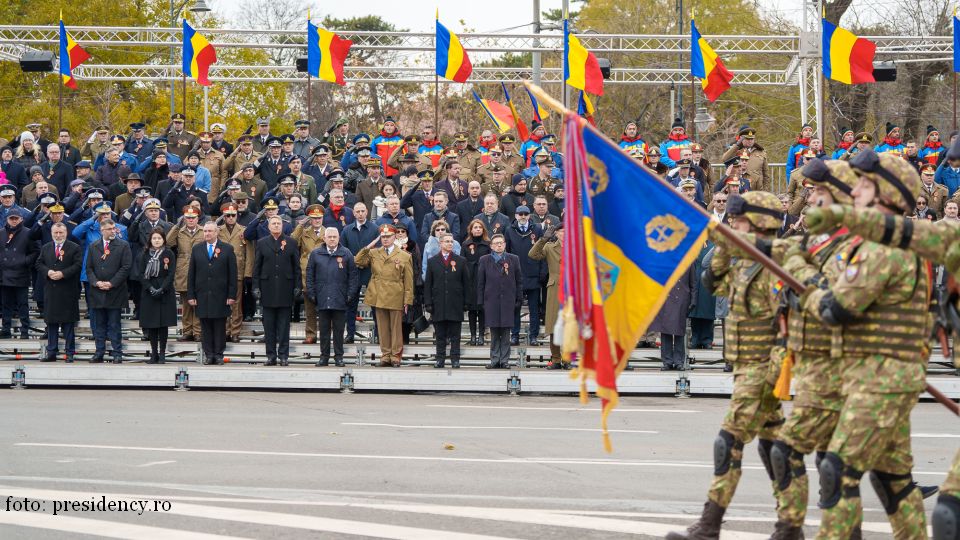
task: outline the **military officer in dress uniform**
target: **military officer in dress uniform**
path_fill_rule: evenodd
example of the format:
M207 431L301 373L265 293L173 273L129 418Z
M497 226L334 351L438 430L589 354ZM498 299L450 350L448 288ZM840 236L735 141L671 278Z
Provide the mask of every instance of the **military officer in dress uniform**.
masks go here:
M184 162L187 155L193 148L197 140L196 135L184 129L185 116L181 113L175 113L171 118L171 125L164 136L168 142L168 152L177 156Z
M400 246L394 244L397 232L396 226L384 223L380 228L380 236L358 252L354 260L358 268L371 268L371 277L366 290L365 302L375 309L381 352L380 365L384 367L400 367L403 347L402 332L402 317L413 303L413 283L414 269L411 255ZM374 247L379 242L380 247Z

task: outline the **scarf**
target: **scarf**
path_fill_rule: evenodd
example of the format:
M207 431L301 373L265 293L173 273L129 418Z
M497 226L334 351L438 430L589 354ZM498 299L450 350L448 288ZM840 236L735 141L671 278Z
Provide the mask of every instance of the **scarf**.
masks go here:
M640 136L629 137L626 135L621 135L621 140L625 142L632 143L641 140Z
M150 257L147 262L144 273L144 278L149 279L158 277L160 268L160 255L162 254L162 250L158 250L150 249L149 252Z
M805 138L797 136L796 143L804 146L808 146L810 141L809 137Z
M540 141L545 135L539 135L531 134L529 140L539 143Z
M685 133L677 135L672 133L668 136L668 140L679 142L684 141L688 139L687 135Z
M426 139L421 142L421 146L431 148L439 146L441 146L439 139L427 140Z
M339 220L340 213L344 205L338 205L331 203L330 205L330 209L333 213L335 218Z
M934 142L929 140L925 143L924 147L926 148L930 148L934 150L938 150L939 149L943 146L941 142L939 141Z
M380 130L380 135L385 138L395 138L399 136L399 132L400 131L396 130L391 134L389 134L383 129Z
M497 139L493 139L493 140L485 142L481 140L478 140L478 146L484 148L488 150L493 147L497 145L498 143Z
M902 143L902 139L898 138L892 138L888 136L883 139L884 144L886 144L890 146L898 146Z
M837 148L839 149L848 150L852 147L854 143L852 142L848 142L842 141L837 144Z

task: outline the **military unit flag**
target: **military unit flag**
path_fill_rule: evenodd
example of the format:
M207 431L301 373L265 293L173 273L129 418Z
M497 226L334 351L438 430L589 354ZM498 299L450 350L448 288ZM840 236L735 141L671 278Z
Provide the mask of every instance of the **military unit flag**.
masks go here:
M66 30L63 21L61 12L61 17L59 25L60 42L59 69L63 84L69 88L76 89L77 85L73 75L73 69L77 67L91 57L70 35Z
M822 55L823 73L826 78L847 84L871 83L875 81L873 74L873 62L876 50L875 43L855 35L849 31L832 24L824 17L822 21Z
M182 69L184 74L192 78L204 86L209 86L210 82L208 78L209 67L217 61L216 53L213 47L206 38L191 27L184 18L183 26Z
M727 70L724 64L707 42L703 39L694 22L691 18L691 74L700 79L705 96L710 102L714 102L722 93L729 89L733 74Z
M960 72L960 20L957 16L957 11L955 8L952 20L953 36L953 72Z
M437 14L436 25L436 74L449 80L462 83L466 82L472 72L472 66L466 51L461 44L457 36L440 23Z
M313 77L343 86L345 82L343 74L345 60L353 43L349 40L343 39L336 34L313 24L308 15L307 35L308 39L308 73Z
M564 18L563 31L563 71L565 83L573 87L597 95L603 95L603 77L596 57L585 48L577 37L569 32L568 20Z

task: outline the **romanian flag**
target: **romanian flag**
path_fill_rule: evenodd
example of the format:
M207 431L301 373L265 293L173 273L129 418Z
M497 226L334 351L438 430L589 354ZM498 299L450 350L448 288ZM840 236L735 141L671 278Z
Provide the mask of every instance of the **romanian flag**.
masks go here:
M605 445L610 450L605 420L618 401L615 377L625 368L630 353L666 300L674 284L697 258L709 229L715 225L703 210L686 200L668 183L649 172L596 129L569 113L565 122L564 152L570 164L565 167L565 190L567 197L563 267L565 297L564 310L571 304L582 343L581 378L596 378L597 394L602 398ZM573 203L580 197L583 204Z
M564 37L563 41L564 51L563 59L564 79L567 84L595 95L603 95L603 77L596 57L583 46L577 37L569 32L568 20L564 18Z
M449 80L462 83L466 82L472 71L472 66L468 56L461 44L458 37L439 22L437 17L436 22L436 74Z
M506 132L513 128L515 124L510 108L493 100L487 100L482 98L473 90L473 95L484 111L487 115L494 123L501 134Z
M873 74L873 62L877 46L871 41L858 37L850 32L831 23L823 17L822 22L822 37L823 73L826 78L847 84L871 83L875 81Z
M595 108L586 93L581 90L579 97L577 111L580 116L588 120L592 125L596 125L594 118Z
M521 119L517 109L504 83L501 82L505 101L508 107L521 140L527 140L529 137L529 133L524 123Z
M308 15L308 72L310 76L341 85L345 85L343 71L345 60L353 43L349 40L343 39L334 33L313 24Z
M76 89L77 86L72 74L72 70L91 57L67 32L63 23L61 12L61 19L59 24L60 40L59 69L63 84L69 88Z
M723 63L714 51L701 36L693 20L691 20L691 74L701 80L701 84L706 97L710 102L714 102L723 92L730 88L730 82L734 75L727 70Z
M953 28L953 68L954 72L960 72L960 19L958 19L956 10L955 8L952 22Z
M217 61L216 53L213 47L203 35L196 32L184 18L183 23L183 44L182 65L183 73L194 79L203 86L209 86L208 72L210 65Z
M542 123L543 119L547 118L549 114L548 110L540 106L538 101L533 93L527 88L527 93L531 102L531 105L533 109L533 120ZM524 140L528 137L524 137L523 136Z

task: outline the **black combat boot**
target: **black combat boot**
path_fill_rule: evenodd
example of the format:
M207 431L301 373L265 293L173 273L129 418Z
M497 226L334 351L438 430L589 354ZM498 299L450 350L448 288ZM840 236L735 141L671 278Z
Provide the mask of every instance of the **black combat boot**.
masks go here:
M796 527L784 521L778 520L775 525L775 529L769 540L803 540L804 538L802 527Z
M666 540L719 540L722 518L726 509L711 501L705 503L703 512L700 519L683 532L671 532L666 535Z

